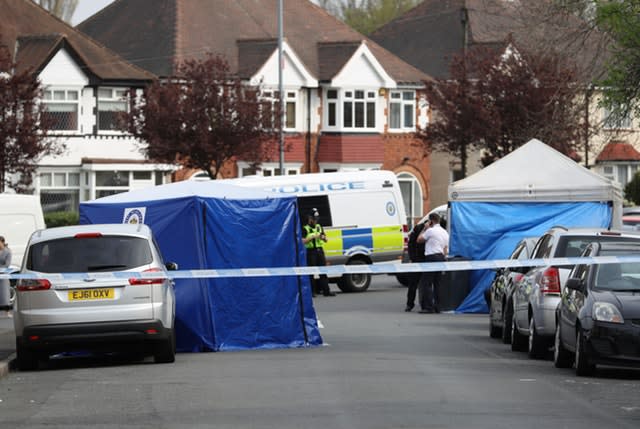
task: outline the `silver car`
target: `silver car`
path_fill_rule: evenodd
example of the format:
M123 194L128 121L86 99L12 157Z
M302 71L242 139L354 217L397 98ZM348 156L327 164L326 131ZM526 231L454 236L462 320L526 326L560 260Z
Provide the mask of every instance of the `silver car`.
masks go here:
M512 350L528 350L529 356L537 359L545 357L554 340L556 323L556 309L560 301L562 291L572 266L540 266L530 269L517 285L513 293L513 313L511 329L511 342ZM555 227L545 233L538 241L534 249L532 259L543 258L578 257L591 242L620 241L640 242L640 236L602 229L573 228Z
M39 362L53 354L72 351L134 351L153 356L156 362L172 363L175 358L175 298L172 280L166 278L166 270L178 269L175 263L164 263L151 231L147 225L111 224L107 225L86 225L54 228L36 231L29 240L21 270L22 274L37 274L43 278L17 280L14 316L18 367L22 370L36 369ZM68 275L46 277L47 273L99 273L113 273L104 276ZM163 273L159 278L134 276L128 277L123 273L149 272Z

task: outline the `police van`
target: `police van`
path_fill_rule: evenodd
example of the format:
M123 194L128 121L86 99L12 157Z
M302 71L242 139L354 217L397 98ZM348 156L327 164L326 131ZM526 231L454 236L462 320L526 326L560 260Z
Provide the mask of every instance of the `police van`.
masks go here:
M333 265L341 265L370 264L378 262L400 261L406 244L407 229L404 205L398 181L394 173L390 171L371 170L365 171L303 174L284 176L252 176L226 180L235 185L259 188L273 192L296 196L302 225L306 223L306 214L316 207L320 215L319 222L324 228L328 240L324 247L327 263ZM349 274L333 280L343 292L363 292L370 286L371 274Z

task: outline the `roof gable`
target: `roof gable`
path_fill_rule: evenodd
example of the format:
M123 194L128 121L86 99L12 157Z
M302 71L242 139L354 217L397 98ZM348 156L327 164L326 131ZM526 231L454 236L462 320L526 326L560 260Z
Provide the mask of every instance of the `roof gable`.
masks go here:
M283 80L288 87L316 87L318 84L317 80L309 73L304 65L296 54L286 41L283 41ZM268 85L276 85L279 83L278 54L277 43L274 51L272 50L271 54L257 72L251 77L250 82L254 84L262 83Z
M333 86L346 87L351 87L355 86L362 87L381 87L392 88L396 87L396 82L392 79L373 55L363 41L358 48L331 81Z
M69 47L69 53L76 57L78 64L86 68L88 74L101 80L118 81L148 81L154 78L152 74L133 66L111 51L57 18L30 0L0 0L0 27L2 31L2 42L6 44L12 53L17 52L16 60L24 61L24 65L18 62L17 67L22 70L30 69L39 70L63 43ZM20 39L24 44L15 48ZM31 40L26 36L38 36Z
M42 68L39 74L39 78L43 85L55 84L56 85L85 86L89 84L89 76L85 73L86 69L81 68L66 49L62 48L57 50L55 54Z

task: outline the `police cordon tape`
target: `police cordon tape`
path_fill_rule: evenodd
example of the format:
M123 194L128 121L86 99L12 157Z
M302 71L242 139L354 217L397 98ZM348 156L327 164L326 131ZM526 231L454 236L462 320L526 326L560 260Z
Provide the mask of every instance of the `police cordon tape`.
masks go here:
M551 266L565 266L622 263L640 263L640 254L636 255L583 257L547 258L520 260L505 259L497 260L478 260L412 263L380 263L369 265L364 264L350 265L339 265L320 267L311 266L297 267L247 268L229 269L209 269L181 270L162 272L139 272L129 271L107 272L68 273L8 273L0 274L0 279L47 279L51 280L74 279L147 278L194 279L203 278L256 277L289 276L316 275L326 274L331 277L339 276L345 274L394 274L416 272L461 271L520 267Z

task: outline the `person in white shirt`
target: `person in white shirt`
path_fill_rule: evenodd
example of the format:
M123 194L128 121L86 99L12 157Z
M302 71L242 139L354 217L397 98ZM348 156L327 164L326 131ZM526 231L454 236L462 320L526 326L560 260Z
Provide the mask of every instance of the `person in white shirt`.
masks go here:
M449 235L445 229L440 226L440 216L436 213L429 214L429 220L424 231L416 241L425 243L425 262L440 262L445 261L449 242ZM420 313L439 313L439 284L441 272L426 272L422 274L419 285L420 304L421 308Z

